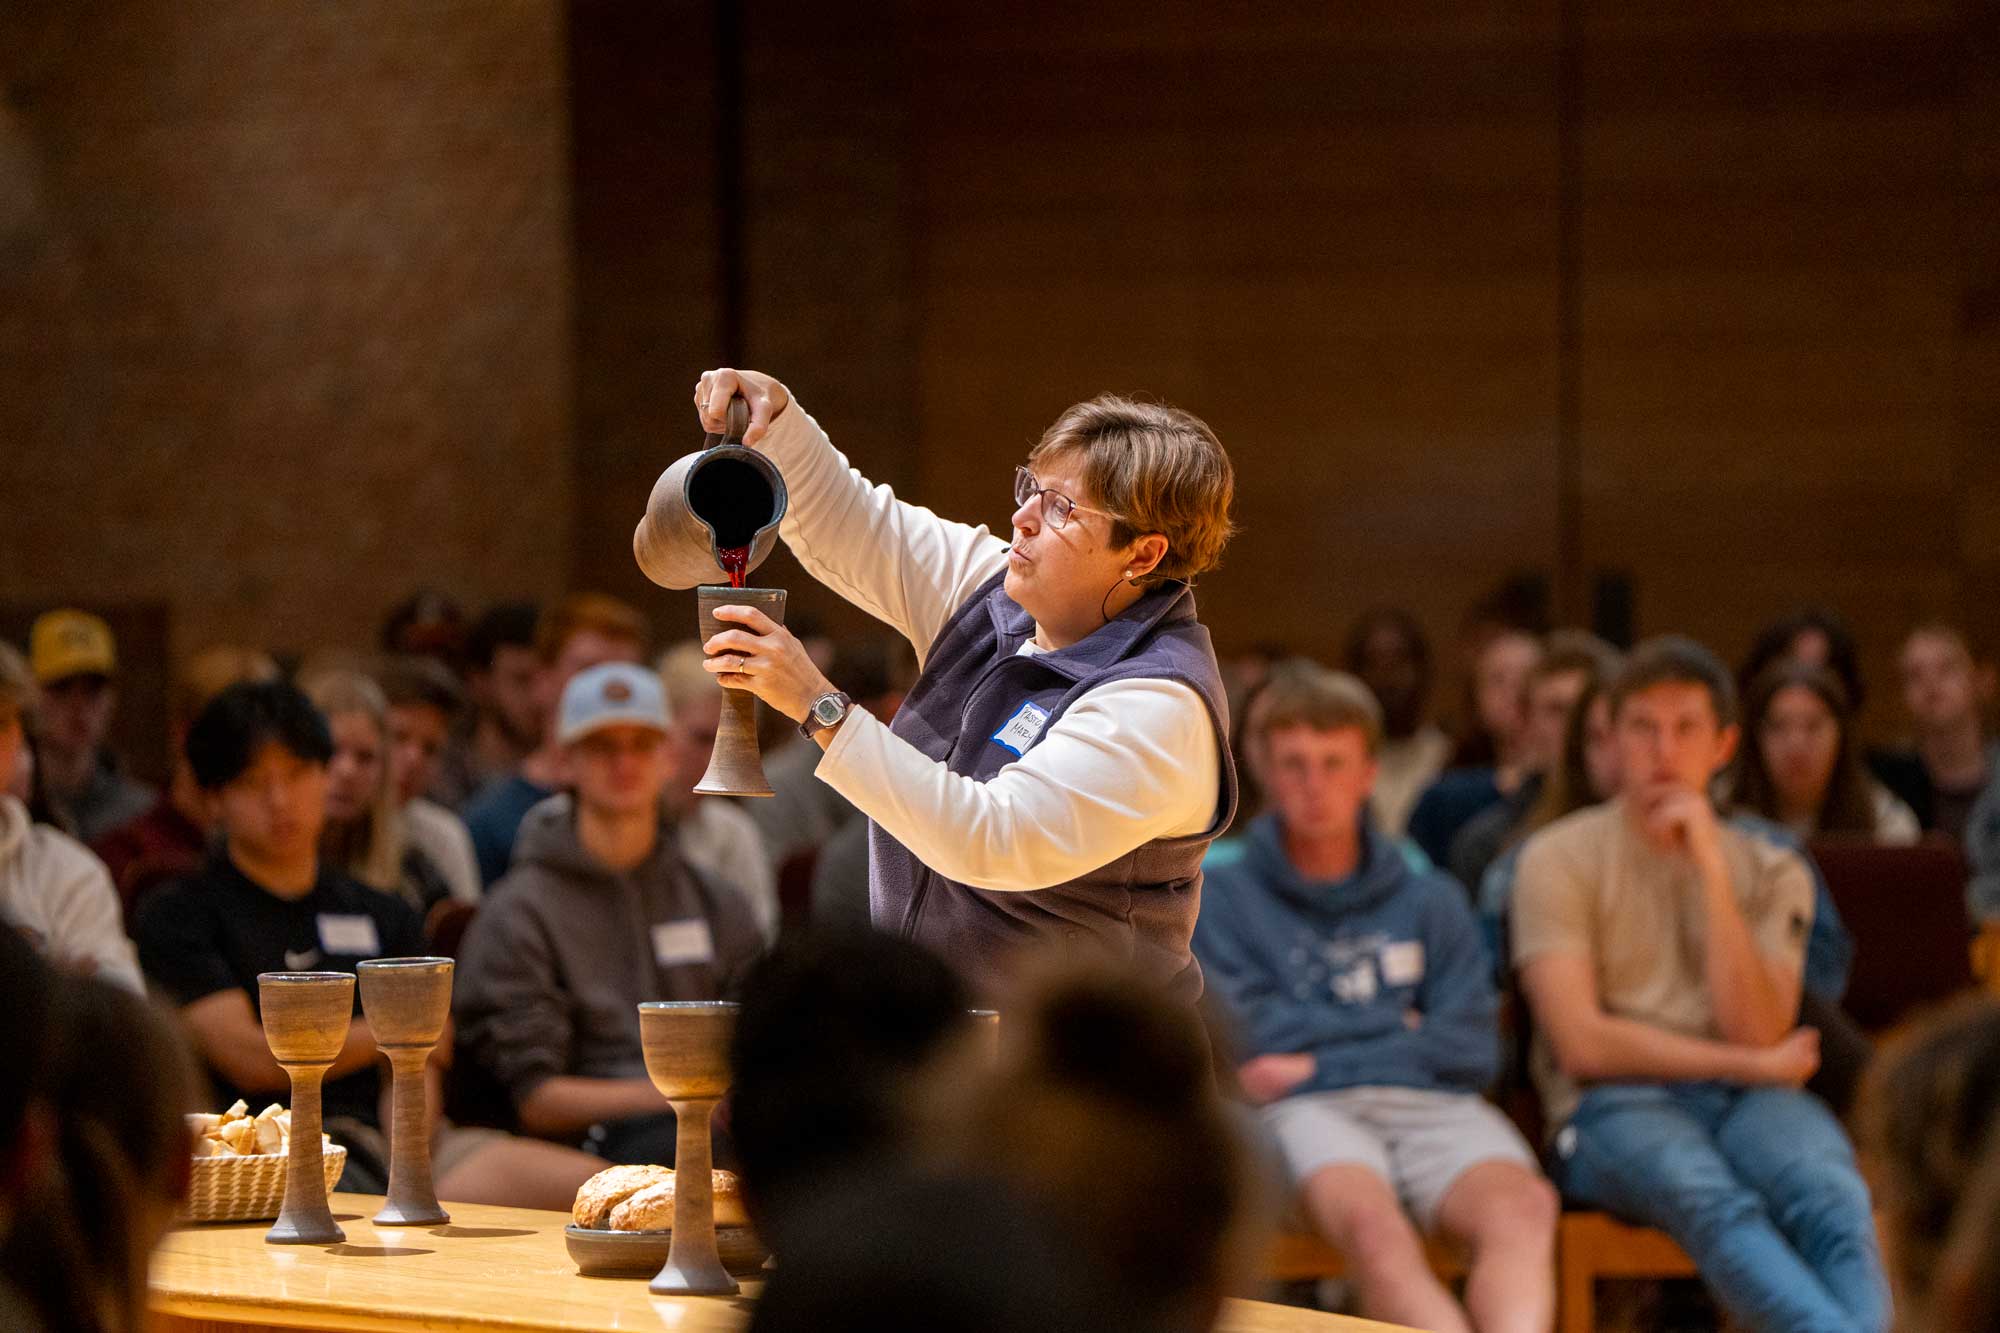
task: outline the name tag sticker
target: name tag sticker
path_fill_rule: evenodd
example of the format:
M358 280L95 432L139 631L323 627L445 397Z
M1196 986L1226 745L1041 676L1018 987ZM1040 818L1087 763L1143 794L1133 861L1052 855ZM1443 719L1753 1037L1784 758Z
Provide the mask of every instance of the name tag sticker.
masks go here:
M1031 702L1024 704L990 739L1020 757L1038 738L1050 718L1049 711Z
M317 931L321 949L328 955L368 958L379 956L381 948L375 921L366 914L325 914L317 915Z
M1424 946L1421 941L1403 941L1385 944L1380 951L1380 964L1384 984L1392 986L1415 985L1423 979L1425 968Z
M696 918L654 925L651 931L657 964L664 967L692 965L712 962L715 956L711 930L706 920Z

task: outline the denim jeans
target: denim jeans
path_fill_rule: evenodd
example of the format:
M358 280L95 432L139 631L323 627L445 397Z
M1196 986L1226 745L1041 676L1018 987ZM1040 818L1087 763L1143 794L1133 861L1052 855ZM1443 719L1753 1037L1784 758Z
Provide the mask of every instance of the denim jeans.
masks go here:
M1557 1135L1554 1176L1568 1199L1662 1230L1687 1250L1719 1302L1738 1320L1764 1333L1877 1333L1888 1326L1890 1303L1867 1192L1843 1128L1817 1099L1792 1089L1704 1083L1608 1084L1588 1089L1570 1123Z

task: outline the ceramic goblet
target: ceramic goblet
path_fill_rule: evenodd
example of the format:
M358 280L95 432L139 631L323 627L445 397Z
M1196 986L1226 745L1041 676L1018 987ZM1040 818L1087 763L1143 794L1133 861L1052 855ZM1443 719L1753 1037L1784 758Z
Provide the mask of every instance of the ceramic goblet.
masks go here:
M774 795L762 765L757 725L757 699L750 691L717 686L723 689L723 705L708 767L693 789L697 793L754 797ZM735 623L718 620L713 613L722 606L743 605L760 610L777 624L783 625L787 593L783 589L737 588L710 585L697 588L699 632L703 642L723 631L745 628Z
M449 1215L439 1204L432 1179L426 1070L429 1057L441 1037L449 1015L454 965L447 957L420 957L370 960L356 968L363 1010L378 1047L389 1059L393 1074L390 1171L385 1206L372 1220L377 1225L428 1225L449 1222Z
M285 1191L280 1215L265 1239L274 1244L327 1244L346 1240L329 1209L323 1166L321 1095L324 1074L341 1053L350 1026L356 977L344 972L273 972L259 975L259 1004L263 1029L270 1051L291 1079L291 1129Z
M647 1002L639 1005L642 1045L649 1077L672 1106L677 1120L673 1227L668 1258L648 1289L657 1294L732 1295L740 1289L720 1261L714 1225L711 1116L729 1086L728 1053L739 1006L725 1002Z

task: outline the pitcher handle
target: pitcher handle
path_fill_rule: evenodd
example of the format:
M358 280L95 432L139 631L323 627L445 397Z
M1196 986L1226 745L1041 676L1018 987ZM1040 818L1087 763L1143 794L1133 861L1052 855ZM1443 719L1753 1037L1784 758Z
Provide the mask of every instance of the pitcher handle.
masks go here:
M732 396L726 408L726 432L719 436L713 432L705 434L704 451L723 445L742 446L749 419L748 402L738 393Z

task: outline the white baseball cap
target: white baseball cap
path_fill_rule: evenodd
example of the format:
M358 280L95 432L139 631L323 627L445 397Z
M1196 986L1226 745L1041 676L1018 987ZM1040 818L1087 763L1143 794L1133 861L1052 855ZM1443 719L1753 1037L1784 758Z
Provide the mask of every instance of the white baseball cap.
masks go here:
M612 662L587 669L573 676L565 687L559 704L557 737L559 744L570 745L602 727L621 724L642 726L665 732L669 723L663 687L656 674L638 665Z

